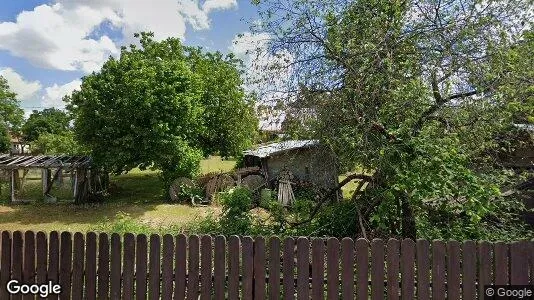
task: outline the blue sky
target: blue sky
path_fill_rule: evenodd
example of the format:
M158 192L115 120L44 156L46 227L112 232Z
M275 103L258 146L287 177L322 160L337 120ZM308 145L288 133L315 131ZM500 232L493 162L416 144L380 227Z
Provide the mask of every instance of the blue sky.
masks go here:
M61 98L80 86L80 77L93 71L98 71L109 55L117 56L121 45L131 43L133 32L144 31L153 31L157 39L162 39L170 36L182 38L186 44L201 46L211 51L234 52L246 60L245 51L259 42L250 33L246 39L239 39L236 35L249 32L249 23L258 18L256 8L247 0L55 0L51 1L35 0L1 0L0 5L0 75L6 78L12 89L18 94L21 105L28 113L32 109L41 109L47 107L64 107ZM239 42L236 46L233 41Z

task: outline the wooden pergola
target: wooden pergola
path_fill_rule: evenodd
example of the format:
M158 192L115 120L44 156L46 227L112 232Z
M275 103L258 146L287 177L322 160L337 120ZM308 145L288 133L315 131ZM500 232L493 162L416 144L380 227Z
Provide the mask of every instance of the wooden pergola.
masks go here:
M94 179L97 173L94 169L91 175L92 159L87 156L55 155L16 156L5 154L0 156L0 169L10 173L10 202L21 202L25 201L24 199L16 200L16 191L19 178L19 170L41 169L42 173L42 180L43 196L51 198L50 192L54 182L61 176L63 171L71 172L74 177L74 190L73 194L75 203L81 203L85 202L87 195L91 189L91 180ZM52 170L56 170L52 177Z

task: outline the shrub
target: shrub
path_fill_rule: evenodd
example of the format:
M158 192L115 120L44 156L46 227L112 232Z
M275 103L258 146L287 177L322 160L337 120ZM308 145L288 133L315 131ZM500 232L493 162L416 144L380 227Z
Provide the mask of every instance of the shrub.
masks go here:
M221 231L228 235L242 235L251 234L253 221L250 211L253 199L252 194L248 189L241 187L236 187L220 194L220 200L223 207L222 215L220 221Z

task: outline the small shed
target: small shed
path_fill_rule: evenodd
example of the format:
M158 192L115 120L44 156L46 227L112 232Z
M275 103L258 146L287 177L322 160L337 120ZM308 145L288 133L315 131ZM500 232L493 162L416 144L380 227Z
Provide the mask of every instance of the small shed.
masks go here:
M245 167L260 167L271 188L273 188L276 180L283 173L288 171L291 172L293 181L307 182L318 188L329 190L335 188L338 184L338 180L339 170L337 161L334 153L322 145L316 140L290 140L282 142L263 145L256 148L244 151L244 161Z
M26 173L31 169L40 169L42 174L41 178L42 184L43 196L49 199L54 198L49 194L55 180L61 179L63 172L69 172L73 178L73 197L75 203L82 203L86 201L91 193L97 190L103 190L102 186L94 183L101 182L98 170L92 168L92 159L87 156L53 155L22 156L21 155L0 155L0 170L7 174L10 182L10 202L24 202L28 199L17 199L17 192ZM100 186L100 188L95 187Z

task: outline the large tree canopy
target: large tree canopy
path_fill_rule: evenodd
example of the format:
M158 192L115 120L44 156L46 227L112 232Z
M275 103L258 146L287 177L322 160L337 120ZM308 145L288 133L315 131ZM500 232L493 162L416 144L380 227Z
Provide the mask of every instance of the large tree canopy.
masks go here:
M355 206L362 209L361 231L365 226L391 233L414 237L417 230L429 237L476 237L482 222L494 217L502 217L504 209L496 207L499 191L494 175L493 158L484 156L495 146L495 135L511 125L514 116L529 114L520 104L532 103L532 75L527 56L517 56L529 52L524 30L531 25L533 7L531 1L468 1L312 0L303 1L265 0L259 2L262 20L255 25L256 30L270 33L269 52L274 53L288 53L292 62L280 74L291 74L287 85L285 106L286 120L284 126L298 136L317 138L331 147L348 171L357 166L374 174L368 180L372 183L364 190L357 189L354 195ZM520 91L514 87L519 81L523 82ZM499 55L509 60L497 59ZM496 72L502 69L506 75Z
M81 89L66 99L75 119L74 127L78 140L90 149L96 162L113 172L120 173L136 167L152 167L162 170L166 181L178 176L191 176L197 171L202 157L217 151L224 156L234 155L249 145L257 128L257 120L254 115L253 104L245 95L237 67L239 62L231 56L224 57L219 53L205 53L198 49L183 46L178 38L170 38L160 42L154 41L150 33L141 33L140 38L140 49L134 45L123 48L119 59L111 58L105 63L100 72L84 77Z
M0 76L0 152L4 152L10 150L10 138L9 133L18 131L23 120L23 110L19 106L19 102L16 98L16 94L10 90L9 86L6 79Z
M22 127L22 131L25 141L30 142L35 141L42 133L57 134L61 134L69 130L71 118L64 112L58 109L52 108L48 108L41 111L33 111L25 122Z

